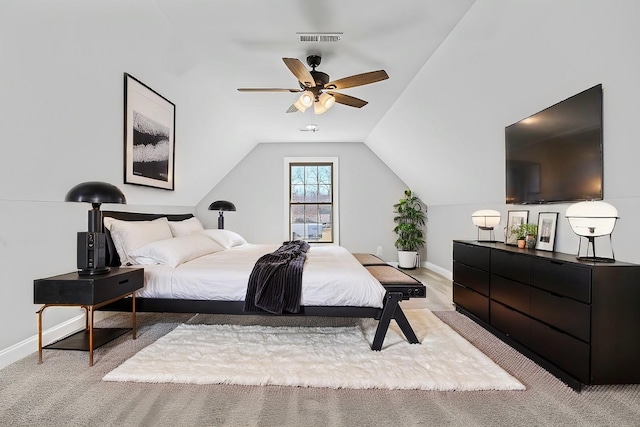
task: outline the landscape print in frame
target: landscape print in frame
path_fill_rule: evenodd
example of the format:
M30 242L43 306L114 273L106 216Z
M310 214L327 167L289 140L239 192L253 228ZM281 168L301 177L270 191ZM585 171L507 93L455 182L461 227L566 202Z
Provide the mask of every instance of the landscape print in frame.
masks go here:
M125 145L124 162L124 182L169 190L174 190L175 119L175 105L167 99L144 84L125 72L124 77L125 109L124 114L124 141Z

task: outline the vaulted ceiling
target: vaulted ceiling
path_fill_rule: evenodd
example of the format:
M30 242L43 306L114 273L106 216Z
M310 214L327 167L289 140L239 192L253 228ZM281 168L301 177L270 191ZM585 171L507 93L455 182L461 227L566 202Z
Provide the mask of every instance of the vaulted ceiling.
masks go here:
M476 0L404 0L398 4L380 0L116 0L100 1L54 0L7 0L0 2L0 28L3 68L0 91L6 101L3 116L10 125L4 137L29 142L15 146L15 156L32 158L27 165L15 161L0 171L0 178L46 171L53 157L68 174L43 186L36 179L3 189L7 200L55 200L79 180L100 180L117 183L122 181L122 147L123 73L129 73L176 104L176 192L167 192L131 185L126 188L127 198L132 204L194 206L259 143L364 142L409 86L418 89L423 83L414 79L467 13ZM318 70L328 74L332 80L382 69L390 75L387 80L339 91L368 102L362 109L338 104L322 115L315 115L312 108L305 112L285 113L300 94L285 92L268 93L238 92L241 87L299 88L297 79L281 58L298 58L304 65L309 54L323 57ZM339 33L339 42L300 42L299 33ZM74 159L94 156L100 152L100 167ZM53 144L42 143L53 135L65 135ZM312 123L318 127L318 132L300 131ZM393 162L376 152L390 167ZM36 157L32 151L33 144L40 148ZM30 120L39 117L38 127ZM420 110L419 101L412 111Z
M219 108L239 112L250 129L242 136L257 142L336 141L365 141L368 135L468 10L474 0L411 0L397 4L387 1L354 0L196 1L158 0L158 4L184 47L186 54L177 66L182 74L197 68L208 70L213 87L221 89L217 94ZM283 57L299 58L306 67L306 57L311 54L323 57L318 70L329 74L332 80L383 68L391 78L365 86L343 89L342 93L366 100L369 104L360 109L337 104L325 114L315 115L310 108L304 113L284 113L299 95L292 93L242 93L235 90L242 87L299 88L298 82L282 61ZM301 42L297 33L340 33L340 42ZM316 124L320 132L300 132L309 124Z

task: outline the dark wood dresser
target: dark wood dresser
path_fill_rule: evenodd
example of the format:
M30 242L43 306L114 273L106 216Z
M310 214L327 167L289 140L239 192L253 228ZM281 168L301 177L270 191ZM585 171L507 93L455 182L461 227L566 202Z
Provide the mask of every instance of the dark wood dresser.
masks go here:
M471 318L575 389L580 390L583 384L615 384L640 383L640 265L619 262L611 263L580 262L570 254L523 249L499 243L482 243L471 241L453 241L453 300L457 310Z

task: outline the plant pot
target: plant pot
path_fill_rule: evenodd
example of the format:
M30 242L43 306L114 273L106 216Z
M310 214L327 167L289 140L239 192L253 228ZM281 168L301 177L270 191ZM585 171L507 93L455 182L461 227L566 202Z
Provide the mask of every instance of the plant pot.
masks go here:
M535 249L537 238L537 236L529 234L526 237L526 247L529 249Z
M525 248L526 244L526 240L524 239L519 239L518 238L517 243L518 248Z
M418 252L414 251L398 251L398 267L405 269L412 269L416 268L418 257Z

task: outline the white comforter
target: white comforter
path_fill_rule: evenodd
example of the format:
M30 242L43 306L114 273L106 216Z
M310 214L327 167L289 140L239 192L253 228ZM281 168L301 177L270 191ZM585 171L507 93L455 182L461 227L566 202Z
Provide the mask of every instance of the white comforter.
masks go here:
M180 265L174 268L166 265L145 265L145 287L136 293L138 297L202 300L244 301L249 276L255 263L261 256L277 249L278 245L247 244L200 257ZM307 258L303 271L302 295L301 305L337 306L382 307L385 289L345 248L336 246L312 246L307 253Z

